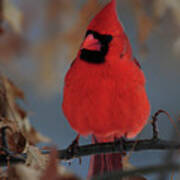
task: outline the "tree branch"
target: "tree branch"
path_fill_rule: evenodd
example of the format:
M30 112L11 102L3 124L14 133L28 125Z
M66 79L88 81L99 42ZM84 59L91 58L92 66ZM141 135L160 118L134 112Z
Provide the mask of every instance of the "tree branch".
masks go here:
M69 160L75 158L79 158L85 156L94 155L92 154L110 153L125 152L132 151L155 150L173 150L180 149L180 143L172 141L168 141L160 139L149 139L151 140L145 139L147 140L137 140L125 141L122 146L121 142L117 143L110 142L108 143L102 143L86 145L78 146L73 152L68 149L68 148L60 150L58 150L58 158L62 160ZM15 156L9 155L10 156L0 155L0 166L1 166L7 165L7 162L11 164L21 162L25 162L26 156L26 154L22 154L19 156ZM42 151L43 154L49 154L49 151Z
M123 143L123 147L120 143L118 144L114 144L113 142L107 143L102 143L86 145L80 146L72 153L68 151L68 149L61 150L57 151L59 152L59 159L66 160L68 160L74 158L79 158L83 156L94 155L92 154L110 153L125 152L132 151L153 150L165 150L176 149L180 149L180 143L172 141L168 141L160 139L155 139L157 140L152 139L150 140L142 140L126 141ZM136 144L135 146L133 145Z

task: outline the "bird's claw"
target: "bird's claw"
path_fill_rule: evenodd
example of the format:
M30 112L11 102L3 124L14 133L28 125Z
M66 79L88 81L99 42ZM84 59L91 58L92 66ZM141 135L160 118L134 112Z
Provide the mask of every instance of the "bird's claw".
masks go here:
M77 136L68 147L67 149L69 153L73 154L72 155L76 152L77 152L77 151L79 148L79 141L80 135L77 135Z
M122 138L115 138L114 141L115 148L119 147L118 148L118 150L124 155L126 155L125 150L125 144L127 141L128 140L124 137L120 137Z

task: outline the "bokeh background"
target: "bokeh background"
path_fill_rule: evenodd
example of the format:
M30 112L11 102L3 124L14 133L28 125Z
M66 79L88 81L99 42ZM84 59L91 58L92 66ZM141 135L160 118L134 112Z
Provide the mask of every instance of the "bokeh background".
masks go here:
M52 144L56 144L58 148L64 148L68 146L77 135L71 128L63 115L61 107L64 76L75 56L85 33L87 24L90 20L108 1L106 0L48 0L44 1L28 0L0 0L0 68L1 72L10 78L19 87L25 92L25 102L20 105L28 112L29 118L32 124L38 131L52 139ZM151 104L151 114L154 114L157 110L162 109L166 110L171 116L175 122L179 119L180 105L180 20L180 0L117 0L117 8L118 14L128 36L132 46L134 54L141 64L147 79L147 91ZM144 151L131 154L130 162L134 167L139 167L161 163L167 163L168 158L177 158L178 154L171 157L168 152L163 151ZM179 139L178 134L176 134L174 124L164 115L160 115L159 120L160 137L166 139ZM80 165L78 160L73 160L70 167L66 161L62 163L83 178L87 175L89 157L84 157ZM152 134L152 129L149 123L137 138L151 138ZM159 174L146 176L149 179L169 179L172 175L178 179L178 174L175 175L171 173L164 176ZM90 137L81 138L80 144L85 144L90 143Z

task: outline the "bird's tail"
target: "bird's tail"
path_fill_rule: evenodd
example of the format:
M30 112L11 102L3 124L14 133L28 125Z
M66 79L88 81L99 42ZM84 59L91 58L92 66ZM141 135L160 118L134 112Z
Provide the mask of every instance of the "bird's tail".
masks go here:
M98 175L99 175L113 171L114 171L122 169L122 154L120 153L113 153L108 154L99 154L91 156L89 169L88 173L88 177L92 177ZM96 138L92 138L93 143L94 143L98 142L94 139Z

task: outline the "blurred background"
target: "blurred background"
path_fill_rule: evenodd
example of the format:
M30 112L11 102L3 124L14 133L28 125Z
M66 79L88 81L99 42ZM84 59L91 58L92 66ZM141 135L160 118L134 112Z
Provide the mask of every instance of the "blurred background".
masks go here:
M90 20L108 1L106 0L48 0L42 1L30 0L0 0L0 68L1 72L11 79L16 85L24 91L25 95L25 102L22 106L27 112L32 125L40 132L51 139L53 143L59 148L64 148L68 146L77 135L71 128L63 115L61 107L64 76L75 56L85 33L86 27ZM117 0L117 9L120 20L124 26L132 46L135 57L139 60L147 79L147 91L151 104L151 114L154 114L157 110L162 109L166 110L176 122L179 118L180 106L180 19L180 1L176 0ZM141 152L136 152L131 155L130 163L134 166L139 167L161 163L166 163L171 158L177 157L178 154L172 156L168 151L143 151ZM173 124L164 114L159 117L160 138L166 139L179 138ZM66 161L62 163L80 176L85 177L87 173L89 157L84 157L80 165L78 160L73 160L70 167ZM137 138L151 138L152 134L151 124L147 124L144 130ZM159 174L146 176L149 179L168 179L172 176L178 179L178 175L170 174L164 176ZM80 144L85 144L90 143L90 138L81 138Z

